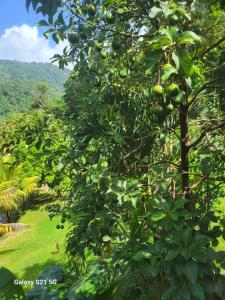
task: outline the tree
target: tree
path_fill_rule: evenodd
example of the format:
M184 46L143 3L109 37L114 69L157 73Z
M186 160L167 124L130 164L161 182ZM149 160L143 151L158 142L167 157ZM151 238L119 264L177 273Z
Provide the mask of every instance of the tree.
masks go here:
M19 208L23 202L25 202L30 194L36 190L37 186L37 182L38 178L34 176L32 177L24 177L22 166L20 164L16 167L10 162L10 158L1 157L0 162L0 214L6 214L8 221L10 220L10 216L12 211Z
M61 68L73 61L75 67L66 85L66 100L72 128L71 198L67 208L74 213L74 227L71 231L68 246L72 258L85 260L87 249L99 258L95 275L88 273L88 279L94 287L89 294L103 295L108 292L110 299L222 299L224 294L224 280L220 268L224 268L225 253L215 251L219 236L224 238L224 221L215 213L213 202L223 194L224 180L224 148L223 131L225 124L223 99L224 81L224 39L223 35L224 11L217 1L155 1L151 3L144 1L37 1L27 0L27 8L32 2L34 10L48 17L38 24L49 27L45 35L52 34L53 40L68 39L70 46L65 48L63 55L54 55ZM74 293L79 293L78 286Z

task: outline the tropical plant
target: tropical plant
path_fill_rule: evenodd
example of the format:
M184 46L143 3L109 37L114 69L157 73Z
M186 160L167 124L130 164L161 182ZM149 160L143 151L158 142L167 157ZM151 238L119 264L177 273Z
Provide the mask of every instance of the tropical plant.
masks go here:
M67 39L71 46L64 49L63 55L56 54L54 58L62 68L69 63L76 63L66 86L65 100L68 105L68 112L71 128L71 161L69 165L71 172L71 192L66 211L72 215L73 227L70 232L67 246L71 261L77 270L75 283L68 292L70 299L131 299L223 299L225 283L223 274L225 253L216 251L219 239L225 237L224 220L215 212L213 205L217 198L224 195L224 139L223 132L225 121L223 100L224 94L224 31L225 14L222 1L191 0L187 1L116 1L112 0L96 1L26 0L28 9L32 2L33 10L47 17L38 24L49 27L44 35L51 36L56 41ZM96 263L90 265L87 255L91 252Z
M38 179L36 176L32 177L24 177L24 173L23 169L21 165L16 166L11 162L9 158L1 157L0 160L0 211L6 213L9 217L11 212L19 207L28 198L31 193L35 191L37 187Z

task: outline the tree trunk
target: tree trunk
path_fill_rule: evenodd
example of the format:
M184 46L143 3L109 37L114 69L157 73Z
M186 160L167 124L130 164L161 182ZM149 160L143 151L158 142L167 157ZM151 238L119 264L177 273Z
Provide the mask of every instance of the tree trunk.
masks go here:
M189 137L188 116L188 106L185 104L181 104L180 107L180 126L181 146L181 179L182 191L185 198L189 199L190 194L189 185Z

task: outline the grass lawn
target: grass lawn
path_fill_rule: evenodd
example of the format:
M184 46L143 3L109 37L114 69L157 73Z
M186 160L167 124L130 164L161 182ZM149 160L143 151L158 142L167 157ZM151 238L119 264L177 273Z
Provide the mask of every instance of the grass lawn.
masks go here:
M30 280L36 279L46 266L57 263L61 265L65 261L64 252L64 246L65 238L68 227L66 224L65 229L56 230L56 225L60 223L60 218L55 218L51 221L50 221L47 213L42 205L39 209L27 210L25 214L20 218L18 222L25 223L31 226L23 231L10 233L4 237L0 238L0 266L3 266L11 270L18 278ZM57 253L57 243L59 244L60 249Z

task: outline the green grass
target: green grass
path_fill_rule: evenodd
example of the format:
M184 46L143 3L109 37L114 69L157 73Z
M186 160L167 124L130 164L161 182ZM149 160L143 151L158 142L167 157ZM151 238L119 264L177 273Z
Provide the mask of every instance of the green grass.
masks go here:
M57 263L61 265L65 260L64 248L65 238L68 227L67 224L63 230L57 230L56 225L60 223L60 219L58 217L50 221L47 212L42 207L36 210L27 210L25 214L20 218L18 222L29 224L29 228L19 232L10 233L4 237L0 238L0 266L3 266L11 270L18 278L23 279L32 280L37 278L46 266ZM56 254L56 244L59 244L60 249Z

